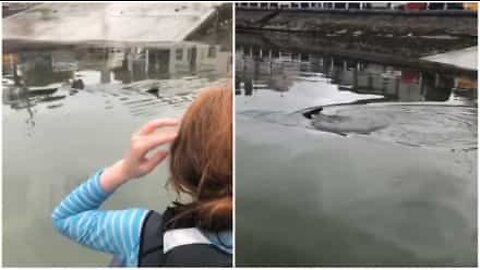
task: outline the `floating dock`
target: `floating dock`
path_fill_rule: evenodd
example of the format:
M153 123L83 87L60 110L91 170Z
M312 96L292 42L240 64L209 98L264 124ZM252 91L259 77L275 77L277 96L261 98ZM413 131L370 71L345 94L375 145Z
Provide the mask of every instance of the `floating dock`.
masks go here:
M477 66L478 48L477 46L467 48L458 50L450 51L445 53L433 55L431 56L423 57L422 60L425 60L438 63L447 64L466 69L477 70Z

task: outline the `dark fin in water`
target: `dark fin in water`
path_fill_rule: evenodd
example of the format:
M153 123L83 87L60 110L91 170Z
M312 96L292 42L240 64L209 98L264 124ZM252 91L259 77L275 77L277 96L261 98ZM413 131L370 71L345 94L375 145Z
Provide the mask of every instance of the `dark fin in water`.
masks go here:
M312 119L313 116L318 114L319 113L323 110L323 107L318 107L316 108L315 108L306 112L302 113L304 117L306 117L308 119Z
M157 87L152 87L145 92L147 92L154 95L158 98L159 98L159 88Z

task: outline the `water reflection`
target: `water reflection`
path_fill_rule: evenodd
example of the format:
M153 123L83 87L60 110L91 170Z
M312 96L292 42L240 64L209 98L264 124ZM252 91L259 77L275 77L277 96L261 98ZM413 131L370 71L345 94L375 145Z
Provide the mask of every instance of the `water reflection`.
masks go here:
M379 138L410 146L424 146L434 144L426 141L435 141L435 145L448 143L450 148L469 148L476 143L476 110L461 108L422 106L406 106L412 103L449 105L475 107L477 95L476 79L465 75L453 75L436 72L435 70L415 70L327 55L317 55L298 52L292 52L256 47L246 47L238 46L236 94L240 96L238 110L240 115L288 126L303 126L344 136L351 134L373 135ZM310 121L307 123L294 114L299 112ZM455 138L461 137L469 143L458 143ZM364 106L370 103L379 103L378 107ZM290 104L295 104L295 109L289 109ZM276 107L266 111L265 106ZM399 106L387 106L392 103ZM456 125L465 122L465 126Z
M149 45L107 47L90 45L60 46L50 49L34 49L18 51L11 51L3 54L3 72L2 76L3 94L3 104L14 110L27 110L29 117L26 121L34 126L34 116L35 112L32 108L41 103L48 103L46 109L54 109L62 106L62 100L75 95L80 91L94 92L101 91L103 96L115 97L125 105L130 106L134 114L139 112L135 106L139 103L138 98L148 100L151 107L160 103L173 105L192 101L196 90L207 86L230 72L231 60L231 53L222 49L219 45L212 45L196 43L177 43ZM136 92L136 98L131 97L131 92ZM110 105L105 109L111 109Z
M269 44L252 38L250 44L265 43L264 47L236 45L236 167L237 225L236 266L348 266L476 266L477 262L477 79L468 74L454 75L435 70L415 69L334 56L304 53L300 50L278 50ZM301 36L291 35L292 40L302 40Z
M177 77L187 74L203 74L207 75L224 74L229 65L228 60L230 53L220 50L220 45L213 45L189 43L177 43L175 44L155 45L155 47L145 46L119 47L98 47L87 45L41 51L36 50L7 53L3 55L3 72L4 84L12 84L17 86L23 84L29 87L37 87L66 82L71 82L75 79L81 78L87 85L120 82L124 84L147 79L165 79Z
M3 203L8 206L3 213L4 264L10 266L106 266L111 259L109 255L92 251L72 243L56 232L51 224L50 216L53 209L58 202L92 173L122 156L131 133L149 120L160 117L180 117L198 93L205 87L224 80L231 70L231 53L217 45L187 42L169 44L89 45L62 46L58 45L30 46L21 50L4 50L2 82L3 88L3 126L4 184ZM109 209L121 209L131 207L142 207L162 211L174 196L167 192L163 185L168 176L167 166L160 166L153 173L121 190L106 203L105 207ZM45 243L53 248L44 249Z
M266 89L281 92L288 92L296 82L317 82L320 89L322 83L336 86L338 92L348 92L363 95L378 95L381 100L409 102L414 101L435 101L440 102L459 101L464 104L474 105L477 95L477 80L467 75L454 75L436 72L435 70L415 70L352 59L337 57L329 55L321 55L249 46L237 46L236 56L236 66L237 72L236 95L252 96L255 92Z

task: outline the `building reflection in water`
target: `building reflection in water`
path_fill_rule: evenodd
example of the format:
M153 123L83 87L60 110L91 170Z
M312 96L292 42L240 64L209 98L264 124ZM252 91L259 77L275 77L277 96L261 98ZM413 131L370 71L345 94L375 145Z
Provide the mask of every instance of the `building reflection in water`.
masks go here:
M260 48L239 46L236 52L236 67L237 73L236 94L250 96L257 90L266 89L282 92L288 91L295 81L300 79L304 80L310 78L322 78L327 82L338 86L338 91L348 91L360 94L374 94L384 96L386 100L407 102L412 101L433 101L442 102L458 97L462 97L468 100L476 99L477 87L477 79L466 76L457 76L446 74L440 74L434 71L408 69L350 59L335 57L327 55L317 55Z
M176 44L155 45L150 47L146 46L121 47L113 48L107 47L77 46L70 48L42 51L22 51L3 55L3 77L7 78L15 76L23 80L26 86L46 86L53 83L59 83L74 79L77 72L88 72L96 74L91 79L90 84L102 84L114 82L128 83L148 79L166 79L187 74L210 73L222 74L230 69L230 52L220 50L220 45L212 45L192 43L180 43Z
M27 109L33 120L33 113L32 108L38 103L57 101L72 95L85 88L108 84L127 84L149 80L158 81L175 79L180 80L185 77L198 76L212 81L226 76L231 70L231 53L220 46L189 42L184 43L144 45L140 46L124 46L112 47L85 45L67 46L50 49L34 49L3 53L2 68L3 104L8 105L14 110Z

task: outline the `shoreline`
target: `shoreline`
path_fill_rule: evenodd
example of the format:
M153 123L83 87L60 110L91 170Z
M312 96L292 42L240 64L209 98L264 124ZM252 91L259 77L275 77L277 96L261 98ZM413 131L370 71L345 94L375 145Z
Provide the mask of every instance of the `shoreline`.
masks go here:
M236 8L236 25L237 29L247 29L252 28L269 30L328 34L340 30L346 30L351 32L358 31L391 34L396 36L410 34L415 36L424 35L447 35L477 37L477 18L476 13L471 13L467 16L451 15L447 15L431 14L422 16L415 13L415 15L407 15L399 13L380 13L376 12L360 13L348 11L318 11L314 10L310 11L298 10L267 10L255 9L249 10Z
M473 78L477 78L477 70L468 69L451 64L441 63L424 60L423 57L427 57L460 49L463 47L455 47L445 46L445 50L439 51L413 51L408 55L402 54L389 47L380 45L377 51L369 47L369 43L361 43L365 41L360 41L356 44L352 42L350 38L346 38L346 40L337 39L333 39L329 37L309 36L304 33L294 33L283 31L273 31L254 29L237 29L237 49L248 48L266 48L276 50L293 51L320 54L328 54L348 58L353 58L371 62L398 66L415 69L428 69L435 70L441 73L463 74ZM366 46L370 50L363 50Z

